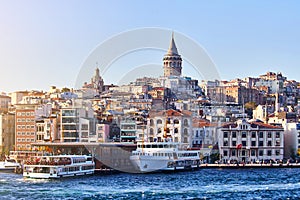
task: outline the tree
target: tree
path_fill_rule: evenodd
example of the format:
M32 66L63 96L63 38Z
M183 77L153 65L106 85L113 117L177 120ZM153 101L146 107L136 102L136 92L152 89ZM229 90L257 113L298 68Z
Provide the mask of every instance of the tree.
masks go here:
M253 115L253 111L257 106L258 105L254 102L247 102L244 107L245 107L245 113L247 113L247 114L251 119Z
M61 92L68 92L72 91L68 88L65 87L61 89Z

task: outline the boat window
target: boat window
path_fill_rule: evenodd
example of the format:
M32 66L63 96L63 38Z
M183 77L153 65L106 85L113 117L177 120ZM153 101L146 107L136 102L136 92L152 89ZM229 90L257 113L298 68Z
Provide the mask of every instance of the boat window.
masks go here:
M152 145L148 144L147 143L146 148L151 148L151 146Z
M157 148L163 148L163 145L161 144L157 146L159 147Z
M157 148L157 144L152 144L152 148Z

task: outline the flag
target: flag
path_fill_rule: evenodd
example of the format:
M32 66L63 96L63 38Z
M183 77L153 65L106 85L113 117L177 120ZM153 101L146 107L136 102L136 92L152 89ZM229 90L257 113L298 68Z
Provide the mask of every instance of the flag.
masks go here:
M238 144L236 147L237 149L241 149L242 148L242 144Z

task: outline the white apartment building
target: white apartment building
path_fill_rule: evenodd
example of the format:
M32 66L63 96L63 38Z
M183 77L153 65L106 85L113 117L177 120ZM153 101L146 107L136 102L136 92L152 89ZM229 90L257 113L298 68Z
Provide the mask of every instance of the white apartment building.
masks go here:
M260 122L252 121L248 121L244 119L237 121L233 123L229 123L222 126L220 130L219 141L219 145L220 157L223 162L233 161L244 162L254 162L266 160L279 160L283 159L284 155L284 133L283 128L266 124Z

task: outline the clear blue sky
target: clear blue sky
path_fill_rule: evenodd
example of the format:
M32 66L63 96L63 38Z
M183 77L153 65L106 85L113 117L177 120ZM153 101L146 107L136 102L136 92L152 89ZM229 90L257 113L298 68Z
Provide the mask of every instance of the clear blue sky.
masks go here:
M121 32L137 28L148 27L159 27L173 30L184 34L198 42L208 53L215 63L220 73L222 79L233 79L237 77L257 76L268 71L281 72L290 79L300 80L300 1L229 1L191 1L169 1L153 0L149 1L137 0L82 1L70 0L36 0L16 1L0 0L0 92L10 92L18 90L48 89L51 85L73 87L82 64L93 49L107 39ZM113 81L108 77L104 76L105 83L109 84ZM160 63L162 58L153 58L153 63Z

